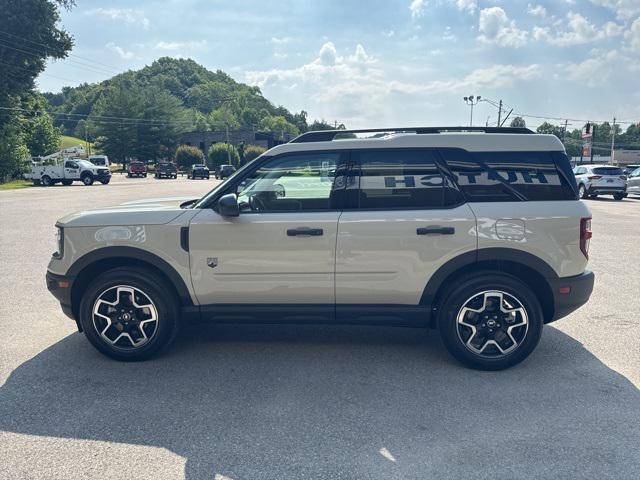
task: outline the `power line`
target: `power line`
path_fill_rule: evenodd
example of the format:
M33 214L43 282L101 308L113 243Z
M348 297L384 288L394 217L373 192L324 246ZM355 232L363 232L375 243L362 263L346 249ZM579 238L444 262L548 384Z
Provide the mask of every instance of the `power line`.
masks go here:
M45 44L34 41L21 36L16 35L5 31L0 30L0 34L2 34L10 36L20 40L26 42L36 45L42 46L46 48L50 48ZM118 70L118 68L104 63L75 54L70 53L67 55L77 58L93 63L104 66L111 69Z
M93 71L93 73L108 74L112 75L122 73L117 71L108 70L88 64L74 60L67 59L69 63L69 66L80 69ZM42 59L40 54L33 51L26 50L25 48L29 48L30 47L18 48L14 46L6 43L7 41L1 38L0 39L0 48L4 48L16 51L37 58Z

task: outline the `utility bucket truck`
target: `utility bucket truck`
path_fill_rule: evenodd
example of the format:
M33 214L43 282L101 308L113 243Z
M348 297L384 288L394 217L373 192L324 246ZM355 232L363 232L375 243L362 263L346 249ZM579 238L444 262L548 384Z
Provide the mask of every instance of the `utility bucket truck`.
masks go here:
M64 185L70 185L75 181L80 181L86 185L92 185L94 181L98 181L104 184L108 184L111 178L111 174L109 168L97 166L87 160L76 158L71 158L70 155L78 155L84 153L84 148L80 145L64 149L47 156L34 158L31 163L31 169L23 176L28 180L32 180L35 185L50 186L60 182Z

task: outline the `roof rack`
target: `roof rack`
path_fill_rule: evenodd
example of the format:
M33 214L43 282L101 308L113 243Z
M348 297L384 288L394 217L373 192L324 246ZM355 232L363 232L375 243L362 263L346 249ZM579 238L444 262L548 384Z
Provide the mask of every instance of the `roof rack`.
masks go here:
M514 134L532 134L536 133L527 128L519 127L467 127L459 126L457 127L412 127L390 128L368 129L355 129L349 130L345 129L312 131L304 133L292 139L289 143L303 143L327 141L332 141L338 135L344 134L367 133L398 132L402 133L409 132L417 134L435 134L451 132L478 132L491 133Z

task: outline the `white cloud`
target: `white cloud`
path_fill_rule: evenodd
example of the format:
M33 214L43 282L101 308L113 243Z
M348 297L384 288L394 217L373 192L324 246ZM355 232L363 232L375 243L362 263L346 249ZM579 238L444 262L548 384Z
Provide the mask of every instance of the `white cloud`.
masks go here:
M412 18L418 18L423 16L427 5L427 0L412 0L409 9L410 9Z
M479 28L480 36L477 38L482 42L494 44L504 47L521 47L527 43L528 32L518 28L515 21L509 19L503 9L499 7L491 7L480 10Z
M451 42L455 42L457 41L457 37L456 35L452 33L451 28L450 26L446 26L442 38L444 41Z
M287 44L293 41L293 37L275 37L275 36L271 38L271 42L277 45L282 45Z
M615 51L604 52L598 51L593 51L593 56L579 63L569 63L565 65L565 71L568 78L575 81L590 87L594 87L603 85L609 80L610 74L613 69L611 64L619 58L619 54Z
M155 44L154 48L158 50L173 51L185 49L193 49L198 48L203 46L207 43L204 39L200 41L180 42L169 42L161 41Z
M130 25L136 25L141 27L145 30L149 30L150 23L147 17L140 11L131 9L109 8L96 8L86 12L87 15L93 15L102 16L114 20L118 20Z
M123 48L119 46L112 42L109 42L104 46L108 49L115 52L123 59L131 59L135 57L135 55L133 52L124 50Z
M640 0L591 0L592 3L607 8L615 13L617 17L622 20L630 20L640 14Z
M455 0L456 5L459 11L465 11L471 14L475 13L476 10L478 6L478 4L477 0Z
M527 12L531 15L539 17L544 18L547 16L547 11L545 7L541 5L536 5L528 4L527 8Z
M296 68L246 72L246 80L250 84L259 86L269 98L274 98L276 102L285 98L290 103L295 102L293 90L306 110L318 118L337 118L351 126L360 126L379 123L381 118L388 118L394 106L410 104L412 108L418 104L425 108L441 101L441 94L466 93L471 90L485 88L508 88L519 82L524 82L541 77L542 69L540 65L515 66L511 65L496 65L474 70L464 77L455 76L450 78L429 79L430 74L427 70L412 76L410 81L398 80L398 66L394 64L387 69L376 59L369 54L362 45L357 45L354 53L342 55L331 41L323 45L315 59ZM433 51L431 55L439 55L440 51ZM398 102L397 96L404 97Z
M555 46L564 47L585 44L609 37L619 36L624 29L624 26L611 21L598 28L585 17L579 13L569 12L566 16L568 29L564 30L557 29L562 24L556 24L556 30L553 30L548 27L543 27L535 26L532 32L534 39L548 43Z
M627 44L628 48L635 52L636 54L640 54L640 18L637 18L632 24L628 31L625 32L624 37Z

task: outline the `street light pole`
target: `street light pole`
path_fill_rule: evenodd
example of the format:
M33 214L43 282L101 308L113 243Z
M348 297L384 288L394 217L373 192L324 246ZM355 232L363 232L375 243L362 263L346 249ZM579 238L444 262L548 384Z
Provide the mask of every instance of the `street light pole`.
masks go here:
M470 121L469 126L473 126L473 107L478 104L481 99L481 95L475 96L475 97L472 95L468 97L467 96L463 97L464 100L466 104L470 106Z

